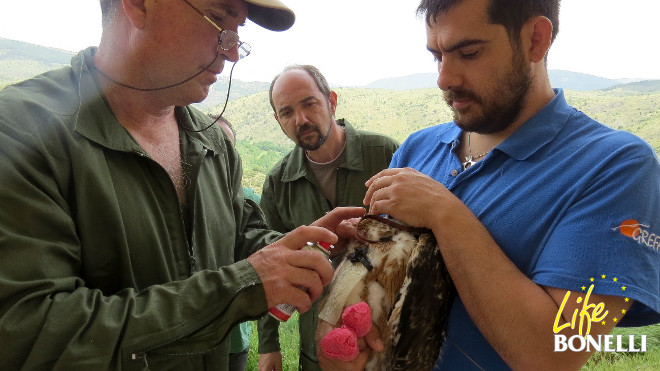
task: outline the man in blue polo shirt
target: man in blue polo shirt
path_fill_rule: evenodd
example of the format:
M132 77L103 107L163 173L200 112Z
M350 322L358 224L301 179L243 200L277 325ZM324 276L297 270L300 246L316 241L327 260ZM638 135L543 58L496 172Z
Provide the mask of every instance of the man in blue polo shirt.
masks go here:
M586 335L588 323L591 337L610 333L615 325L643 325L660 322L660 260L658 237L660 233L660 165L653 149L636 136L605 127L568 105L561 90L551 89L546 68L546 54L557 32L559 0L515 2L492 0L423 0L418 11L427 17L427 47L438 60L438 84L454 113L453 122L424 129L410 136L395 154L390 168L369 179L365 201L373 214L387 214L408 224L432 229L458 292L450 314L448 335L435 368L446 370L497 369L577 369L586 362L592 351L555 351L555 335Z

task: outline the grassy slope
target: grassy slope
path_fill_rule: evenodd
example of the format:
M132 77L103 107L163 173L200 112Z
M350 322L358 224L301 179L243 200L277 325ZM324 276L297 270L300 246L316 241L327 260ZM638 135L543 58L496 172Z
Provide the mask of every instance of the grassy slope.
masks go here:
M615 328L612 334L619 335L628 335L632 334L639 335L647 335L647 353L604 353L602 352L594 354L583 368L584 371L610 371L619 370L623 371L634 370L660 370L660 324L655 325L635 328ZM640 344L636 344L636 349L640 348Z
M647 353L595 353L584 367L582 371L603 371L660 370L660 324L651 326L632 328L615 328L613 334L627 335L631 334L640 335L647 335ZM283 370L297 370L299 342L298 329L298 313L280 327L280 338L283 357ZM256 329L256 323L253 322L250 343L250 351L246 370L257 370L258 354L258 343ZM635 348L641 348L638 343Z
M374 89L343 88L337 89L339 100L336 117L345 118L357 128L386 134L401 142L411 133L425 127L452 120L452 114L444 102L439 89L425 89L405 91ZM231 102L225 115L232 121L237 132L238 147L242 154L246 175L244 179L245 185L260 191L266 173L294 144L283 134L273 116L266 92L260 92ZM600 91L588 92L565 91L569 103L599 121L613 128L629 131L643 138L660 153L660 93L637 93L616 90L607 92Z
M296 311L289 320L281 325L279 330L280 338L280 343L283 359L283 370L298 370L299 348L298 315ZM258 360L258 340L256 328L257 328L256 322L251 322L252 329L250 341L250 348L246 370L257 370Z

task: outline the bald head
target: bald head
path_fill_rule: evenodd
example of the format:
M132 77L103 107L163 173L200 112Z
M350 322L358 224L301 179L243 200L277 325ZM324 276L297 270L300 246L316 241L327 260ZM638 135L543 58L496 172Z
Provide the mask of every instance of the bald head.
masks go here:
M274 86L279 78L283 75L291 71L303 71L309 75L312 78L320 92L327 98L329 98L331 90L330 89L326 79L316 67L311 65L292 65L285 68L281 73L276 76L271 83L269 93L269 98L271 106L275 112L275 108L273 100L273 90Z

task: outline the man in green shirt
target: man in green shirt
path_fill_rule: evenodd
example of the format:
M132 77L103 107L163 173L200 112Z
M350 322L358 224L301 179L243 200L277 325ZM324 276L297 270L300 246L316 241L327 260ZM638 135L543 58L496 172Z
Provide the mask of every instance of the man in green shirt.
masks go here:
M381 170L386 168L399 144L388 136L356 130L344 119L335 120L338 95L329 88L327 81L316 67L307 65L288 67L272 81L270 92L270 100L275 116L283 131L297 146L271 169L263 186L261 206L270 227L284 233L312 222L337 206L362 206L366 191L365 182ZM304 370L319 370L314 337L316 329L318 300L311 310L299 316L300 346L300 367ZM260 370L280 369L282 356L279 350L276 320L269 318L260 321ZM333 262L338 263L341 257L335 257Z
M318 227L302 227L285 236L268 229L257 205L244 200L241 182L242 172L240 158L222 131L203 114L187 104L203 100L227 61L236 62L247 47L235 33L246 18L275 31L290 28L294 14L277 0L171 0L151 1L101 0L104 31L98 48L90 47L73 58L71 65L0 90L0 305L0 370L159 370L226 370L229 347L227 335L234 324L259 317L278 303L291 303L305 312L332 277L332 266L317 254L298 250L306 241L337 240L331 231ZM315 223L334 230L339 221L364 211L345 209Z

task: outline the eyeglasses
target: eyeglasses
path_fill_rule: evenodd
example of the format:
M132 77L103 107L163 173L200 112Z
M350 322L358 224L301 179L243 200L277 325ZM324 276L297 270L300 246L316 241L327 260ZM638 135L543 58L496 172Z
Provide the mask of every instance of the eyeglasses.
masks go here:
M218 48L219 48L225 51L229 50L237 46L238 48L239 59L245 58L249 55L251 51L251 47L248 43L240 41L239 36L237 33L230 30L224 30L220 27L201 11L187 0L182 0L204 18L219 31L218 42Z

